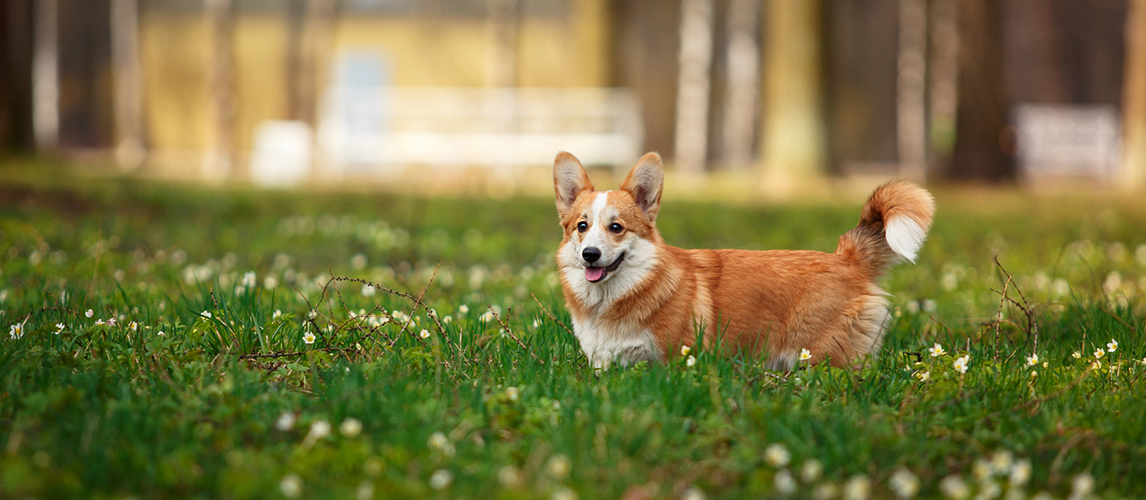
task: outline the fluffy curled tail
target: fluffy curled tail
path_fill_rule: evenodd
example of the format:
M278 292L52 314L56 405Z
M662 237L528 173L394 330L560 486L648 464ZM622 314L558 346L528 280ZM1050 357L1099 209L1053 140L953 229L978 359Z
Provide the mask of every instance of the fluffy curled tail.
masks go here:
M867 269L872 277L881 275L885 270L902 258L913 262L925 239L933 217L935 208L933 198L926 190L905 181L893 181L877 187L863 208L859 224L841 236L836 254L852 259Z

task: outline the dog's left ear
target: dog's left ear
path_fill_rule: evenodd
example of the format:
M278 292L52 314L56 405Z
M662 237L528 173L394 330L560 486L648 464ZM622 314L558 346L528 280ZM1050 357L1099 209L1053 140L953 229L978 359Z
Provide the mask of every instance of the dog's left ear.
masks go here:
M593 191L594 187L584 168L577 158L567 152L560 152L555 159L554 166L554 185L558 212L560 217L564 218L566 212L570 210L574 202L581 192L586 190Z
M622 184L621 189L629 193L646 215L650 222L654 222L659 211L661 195L663 188L663 166L661 158L656 152L650 152L642 157L631 170Z

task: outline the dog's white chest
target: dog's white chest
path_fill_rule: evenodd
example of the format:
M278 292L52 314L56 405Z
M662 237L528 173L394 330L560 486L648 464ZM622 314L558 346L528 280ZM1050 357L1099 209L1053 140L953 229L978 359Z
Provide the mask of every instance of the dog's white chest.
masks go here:
M660 354L651 331L635 323L611 321L594 316L588 316L581 318L574 318L574 331L585 354L594 367L606 368L612 363L628 365L643 361L653 361L660 358Z

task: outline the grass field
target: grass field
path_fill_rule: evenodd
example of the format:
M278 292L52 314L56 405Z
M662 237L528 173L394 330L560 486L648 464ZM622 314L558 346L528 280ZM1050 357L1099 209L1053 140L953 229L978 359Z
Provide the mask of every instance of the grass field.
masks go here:
M768 372L756 358L715 355L701 346L669 363L593 372L569 331L551 256L561 236L551 199L431 199L392 195L229 192L119 180L76 180L51 172L0 183L0 327L0 425L0 497L7 498L706 498L1146 498L1146 339L1146 212L1143 205L1093 197L1036 197L1005 193L938 192L938 217L916 265L899 265L885 281L895 318L880 356L856 371L805 365L790 373ZM836 238L858 220L859 204L745 207L675 201L669 192L658 222L668 243L688 247L834 249Z

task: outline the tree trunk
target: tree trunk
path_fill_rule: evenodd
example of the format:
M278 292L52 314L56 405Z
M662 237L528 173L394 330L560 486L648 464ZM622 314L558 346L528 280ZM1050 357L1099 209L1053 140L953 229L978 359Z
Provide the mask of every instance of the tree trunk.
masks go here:
M723 144L723 160L730 165L739 167L746 166L752 161L752 156L760 88L760 50L758 38L761 17L759 0L731 0L727 15L727 88L725 97L722 130Z
M0 81L0 151L27 152L33 151L35 145L32 127L32 91L31 86L33 43L32 20L32 2L28 0L11 0L0 6L0 14L3 32L0 41Z
M822 4L820 0L770 0L766 6L764 90L762 136L761 145L765 168L768 172L786 177L808 177L825 172L825 128L823 120L822 63Z
M1016 172L1014 159L1005 154L1000 145L1000 139L1007 125L1007 106L1003 76L1001 43L1002 37L1001 4L995 0L957 0L957 23L959 30L959 66L955 148L951 164L946 171L949 179L997 182L1014 180Z
M679 67L674 159L680 170L693 173L704 172L707 156L708 115L710 107L711 68L713 41L713 0L682 0L681 10Z
M208 80L212 119L209 122L211 129L208 134L208 145L205 157L203 175L206 180L216 182L223 181L231 175L235 107L232 70L233 62L232 46L233 42L233 0L207 0L206 9L209 26L209 46Z
M338 6L338 0L306 0L305 17L299 22L292 22L292 29L296 29L300 32L292 36L293 55L288 64L290 99L290 118L309 124L313 130L317 124L317 110L319 90L324 75L320 74L328 67Z
M929 132L929 154L932 158L931 171L950 160L955 141L955 126L958 98L958 67L959 39L956 18L955 0L931 0L931 6L929 28L929 40L932 48L929 65L928 98Z
M1122 160L1123 180L1123 187L1129 190L1140 190L1146 186L1146 0L1131 0L1129 4L1129 14L1127 18L1126 34L1127 40L1123 90L1123 156Z
M35 0L35 25L33 63L33 129L36 148L40 153L53 151L58 147L59 137L59 50L58 23L58 0Z
M925 166L927 159L926 95L927 13L927 0L900 0L898 73L897 80L897 132L899 176L923 183L926 178Z
M112 61L114 76L114 96L116 135L116 156L120 166L131 170L138 167L144 162L144 153L141 96L141 84L138 30L138 0L112 0L111 10Z

